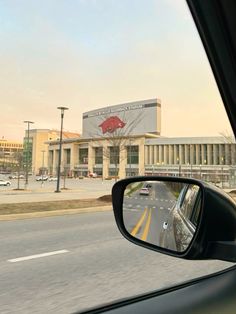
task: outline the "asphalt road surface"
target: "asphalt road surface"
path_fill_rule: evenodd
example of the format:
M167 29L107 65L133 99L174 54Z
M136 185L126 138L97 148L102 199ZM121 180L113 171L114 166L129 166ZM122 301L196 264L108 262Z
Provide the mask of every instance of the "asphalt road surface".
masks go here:
M228 267L230 263L215 261L185 261L153 252L134 245L121 237L115 225L112 211L76 215L2 222L0 224L0 313L71 313L139 294L175 284Z
M168 216L171 209L176 203L176 198L167 185L163 182L151 182L150 195L140 195L140 189L136 190L135 192L124 198L124 223L126 227L128 232L137 238L150 243L155 244L160 246L161 243L160 238L161 233L163 229L163 223L167 221Z

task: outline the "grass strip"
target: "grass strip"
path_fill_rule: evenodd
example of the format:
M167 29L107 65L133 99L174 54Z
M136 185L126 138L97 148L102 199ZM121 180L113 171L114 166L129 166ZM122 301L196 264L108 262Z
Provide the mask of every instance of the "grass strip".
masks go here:
M127 196L129 196L133 193L138 190L142 187L144 182L141 182L137 183L133 183L133 185L130 190L126 193L124 194Z
M28 213L47 211L63 210L70 209L75 209L93 207L106 206L110 204L112 204L108 201L104 201L99 199L84 199L82 200L66 200L54 201L34 202L16 203L4 204L0 204L0 215Z

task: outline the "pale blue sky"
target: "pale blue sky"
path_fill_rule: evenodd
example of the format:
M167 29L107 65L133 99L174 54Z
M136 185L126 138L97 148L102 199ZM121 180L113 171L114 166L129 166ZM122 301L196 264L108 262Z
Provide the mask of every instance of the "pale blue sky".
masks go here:
M59 113L55 107L66 104L70 109L65 116L65 129L81 132L82 112L109 105L157 97L162 100L162 134L170 136L188 136L215 135L230 128L213 78L196 30L185 2L180 0L87 0L43 1L0 0L0 72L0 102L2 110L2 122L0 128L0 136L12 139L20 139L24 132L23 120L34 120L36 128L57 128L59 124Z

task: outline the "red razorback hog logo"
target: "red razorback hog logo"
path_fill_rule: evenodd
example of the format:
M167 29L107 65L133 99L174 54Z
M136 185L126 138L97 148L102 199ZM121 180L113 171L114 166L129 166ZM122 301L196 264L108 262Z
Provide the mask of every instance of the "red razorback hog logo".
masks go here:
M102 133L104 134L108 132L108 133L112 133L119 128L123 128L126 124L120 118L116 116L112 116L108 118L98 126L102 128Z

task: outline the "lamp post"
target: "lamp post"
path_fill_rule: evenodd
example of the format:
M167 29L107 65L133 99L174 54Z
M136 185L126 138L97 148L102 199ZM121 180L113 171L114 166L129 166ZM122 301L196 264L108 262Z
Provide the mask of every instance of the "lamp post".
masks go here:
M41 179L42 179L41 183L41 187L43 187L43 181L44 167L44 158L45 150L43 150L41 151L43 156L42 157L42 164L41 177L42 175Z
M33 124L34 122L27 120L23 122L27 124L27 142L26 157L26 170L25 185L25 189L27 189L28 185L28 180L29 164L29 138L30 124Z
M61 110L61 125L60 134L59 151L58 163L57 176L57 187L55 192L57 193L61 192L60 189L60 173L61 161L62 145L62 139L63 123L64 115L64 111L70 109L66 107L57 107L57 109Z

